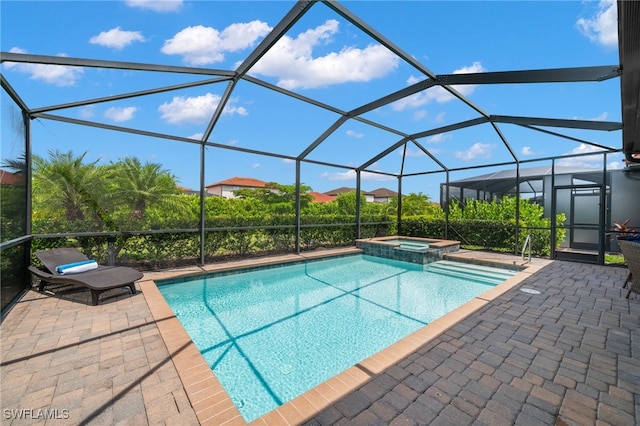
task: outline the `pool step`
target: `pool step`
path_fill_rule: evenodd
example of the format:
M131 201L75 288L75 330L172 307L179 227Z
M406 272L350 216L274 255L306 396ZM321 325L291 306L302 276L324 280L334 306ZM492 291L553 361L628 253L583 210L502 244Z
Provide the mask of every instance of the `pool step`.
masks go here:
M427 270L432 272L446 274L464 278L486 280L496 283L501 282L515 275L515 272L504 269L473 264L443 260L429 264Z

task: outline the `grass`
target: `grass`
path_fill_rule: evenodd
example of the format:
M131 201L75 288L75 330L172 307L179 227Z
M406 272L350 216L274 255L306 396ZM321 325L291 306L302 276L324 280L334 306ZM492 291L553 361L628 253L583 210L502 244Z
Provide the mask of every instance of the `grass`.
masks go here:
M609 254L605 254L605 264L616 265L623 265L625 262L624 258L621 254L607 253Z

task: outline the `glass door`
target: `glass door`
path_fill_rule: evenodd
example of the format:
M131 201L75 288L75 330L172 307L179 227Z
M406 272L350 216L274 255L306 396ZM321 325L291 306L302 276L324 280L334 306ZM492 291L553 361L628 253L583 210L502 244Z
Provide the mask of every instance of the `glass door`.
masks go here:
M601 185L577 185L575 186L562 186L554 188L553 218L562 213L566 216L564 224L556 223L557 227L565 230L565 237L558 247L554 252L554 258L581 261L599 264L604 254L603 249L601 231L604 222L602 220L604 196Z

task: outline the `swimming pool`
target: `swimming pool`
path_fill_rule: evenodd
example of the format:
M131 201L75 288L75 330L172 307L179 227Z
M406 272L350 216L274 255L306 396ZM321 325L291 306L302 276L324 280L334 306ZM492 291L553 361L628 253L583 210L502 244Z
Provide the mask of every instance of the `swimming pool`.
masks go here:
M361 255L221 276L203 277L187 282L159 285L159 289L245 419L249 422L404 337L511 276L512 272L484 268L475 272L468 264L461 270L450 265L435 273L436 265L424 266ZM458 274L467 274L467 279L459 279Z

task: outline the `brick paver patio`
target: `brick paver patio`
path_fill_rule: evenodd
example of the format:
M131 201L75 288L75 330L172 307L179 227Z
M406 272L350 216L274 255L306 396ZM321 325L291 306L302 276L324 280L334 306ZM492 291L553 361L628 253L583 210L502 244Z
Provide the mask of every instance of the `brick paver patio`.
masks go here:
M624 269L556 261L524 281L521 285L499 297L474 314L455 325L421 349L316 416L307 424L488 425L637 425L640 417L640 299L625 300L621 287L626 277ZM521 288L539 290L540 294L524 293Z
M636 425L640 419L640 298L632 294L630 301L624 298L625 269L556 261L528 277L520 284L457 323L406 358L382 372L303 423L311 424L506 425ZM180 355L180 347L170 354L143 294L130 295L117 289L98 306L90 306L87 292L60 296L29 292L9 313L1 325L2 424L71 424L194 425L199 423L172 358ZM540 294L524 293L521 288L538 290Z

